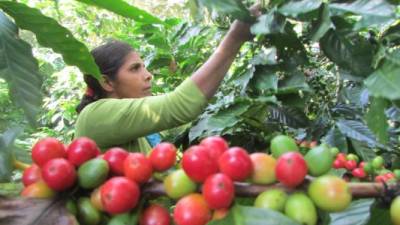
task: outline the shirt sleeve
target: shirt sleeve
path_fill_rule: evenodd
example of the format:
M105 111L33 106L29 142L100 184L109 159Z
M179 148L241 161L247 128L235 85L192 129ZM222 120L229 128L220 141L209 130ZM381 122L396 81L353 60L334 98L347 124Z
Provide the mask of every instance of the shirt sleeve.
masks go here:
M191 121L199 115L207 104L207 99L190 77L173 91L167 94L134 99L101 99L87 106L80 114L76 123L76 136L86 136L95 140L101 146L108 146L119 145L149 134L172 128Z

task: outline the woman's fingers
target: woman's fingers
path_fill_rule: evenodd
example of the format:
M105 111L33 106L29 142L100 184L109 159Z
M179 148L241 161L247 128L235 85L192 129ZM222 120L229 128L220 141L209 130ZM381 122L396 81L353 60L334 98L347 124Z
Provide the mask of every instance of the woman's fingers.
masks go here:
M257 3L253 5L249 8L249 10L252 16L257 17L261 16L262 15L261 10L262 6L261 3Z

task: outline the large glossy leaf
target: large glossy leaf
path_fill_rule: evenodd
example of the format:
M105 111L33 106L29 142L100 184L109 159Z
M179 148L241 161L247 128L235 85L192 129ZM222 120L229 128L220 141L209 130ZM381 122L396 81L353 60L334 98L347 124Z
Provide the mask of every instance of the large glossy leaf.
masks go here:
M130 18L138 22L151 24L153 23L162 24L163 22L158 18L141 9L131 5L122 0L77 0L77 1L85 3L91 5L97 6L113 12L117 14L125 17Z
M278 11L284 15L288 16L292 16L295 17L301 14L307 13L314 10L318 9L322 3L322 0L302 0L298 1L290 1L279 8Z
M22 129L18 127L12 127L14 128L9 128L7 131L2 134L0 134L0 183L3 182L9 182L14 168L13 161L13 147L14 141L19 134L21 133Z
M376 0L372 1L368 0L358 0L354 1L351 1L339 3L333 3L329 5L330 8L333 14L340 14L350 12L355 14L362 15L362 20L354 27L357 29L365 27L369 27L372 25L378 25L388 23L391 21L394 21L395 15L395 6L390 4L388 0Z
M253 19L251 16L249 12L244 5L241 0L217 0L219 1L211 0L199 0L203 5L216 11L221 14L230 15L237 19L244 21L253 21Z
M387 143L389 139L388 130L389 126L387 122L387 118L385 113L385 109L386 109L388 105L388 101L382 98L373 98L370 105L369 110L365 116L365 119L370 130L375 134L378 139L380 143L386 144Z
M307 117L302 110L292 107L275 107L271 106L270 108L269 106L269 113L270 113L268 122L273 122L285 125L290 127L297 128L306 127L309 123L309 121Z
M384 39L388 44L388 46L400 45L400 23L398 23L385 30L385 31L382 35L382 39Z
M354 105L355 107L362 108L363 105L361 100L362 100L363 95L364 91L366 91L365 87L364 87L360 85L356 85L358 86L353 86L343 87L343 88L340 93L341 102L346 102L348 106L349 105Z
M336 3L332 3L328 6L334 11L343 12L351 12L357 14L372 16L394 16L394 14L395 6L390 4L389 1L385 0L376 0L372 1L366 0L357 0L355 1L348 1Z
M371 64L374 54L374 48L369 41L364 38L360 36L355 36L351 38L341 34L332 29L331 28L320 40L320 46L326 56L340 67L347 70L351 71L355 75L363 77L366 77L373 72Z
M361 142L365 142L367 144L371 147L375 147L379 145L376 140L375 136L374 135L369 129L366 125L358 121L352 120L340 120L335 123L341 132L342 133L348 137L357 140Z
M370 218L370 211L371 207L375 200L373 199L364 199L360 200L352 201L352 202L348 208L344 211L336 213L332 213L330 215L329 213L330 221L329 225L363 225L367 224Z
M371 208L371 212L370 221L366 224L369 225L392 225L391 219L390 212L389 208L385 207L375 203Z
M351 140L351 143L356 153L360 156L363 161L372 161L376 154L372 148L368 147L368 146L366 143L355 140Z
M282 62L281 64L281 68L287 71L296 71L299 66L304 66L308 64L308 60L307 53L304 46L294 28L294 25L290 23L285 23L285 29L284 33L279 33L268 35L266 39L269 44L277 48L278 56L278 61Z
M279 101L282 105L291 107L295 107L299 109L303 109L305 107L307 100L307 98L306 97L301 95L298 93L293 93L289 94L284 94L286 95L280 94L276 96Z
M305 91L312 91L306 82L304 74L300 73L295 73L290 76L286 77L278 82L278 94L285 94L292 93L296 93L300 90Z
M99 70L87 48L84 44L75 39L70 31L62 26L55 20L42 14L38 9L32 8L20 3L8 1L0 1L0 8L13 18L18 26L19 27L33 32L36 36L37 40L42 46L52 48L54 52L61 53L66 64L77 66L83 73L92 75L99 79L100 79L100 74Z
M391 107L385 111L385 113L390 120L400 122L400 107L396 107L395 106Z
M51 199L47 200L37 199L13 198L8 199L0 197L0 225L8 225L12 224L25 225L78 225L78 223L75 218L75 217L68 213L67 209L65 207L65 202L60 199Z
M382 66L380 67L369 77L364 82L370 92L370 94L377 97L381 97L391 99L391 100L400 99L400 83L400 49L397 49L387 56Z
M320 8L319 11L319 15L317 21L313 23L311 32L310 33L310 37L312 41L319 41L319 39L323 37L328 30L333 26L330 18L330 14L328 4L324 3L323 3Z
M337 147L341 152L347 153L348 151L348 147L346 137L341 133L339 129L334 126L328 131L327 135L323 138L322 137L322 141L327 143L328 144L333 147Z
M31 125L36 125L36 116L39 111L42 100L41 90L42 82L42 77L39 71L37 60L33 56L31 46L18 37L18 29L15 24L10 21L1 11L0 14L0 77L5 79L7 81L11 97L15 104L23 109L27 118Z
M264 209L246 206L241 206L237 204L233 206L227 216L221 220L216 220L208 223L208 225L299 225L298 223L292 220L281 213L271 210Z
M255 72L255 67L251 67L243 72L244 73L240 76L236 78L231 81L234 85L240 88L242 94L244 94L247 89L249 83L254 76Z
M261 67L263 68L258 68L253 77L251 81L251 85L255 87L258 92L264 94L262 95L266 95L269 93L274 93L277 91L278 87L278 76L276 75L276 71L272 70L267 67Z
M220 134L225 130L234 126L240 122L240 116L248 110L250 106L251 106L249 102L245 101L241 101L237 100L237 101L227 107L226 106L216 106L220 107L218 112L211 114L206 113L202 115L202 116L199 120L196 125L191 128L189 134L189 140L192 141L200 137L205 136L209 136L213 135ZM215 106L212 105L208 108ZM221 108L225 107L227 108Z
M15 197L20 196L20 194L24 187L21 181L17 183L13 182L11 183L0 183L0 197Z
M347 118L358 119L362 118L362 114L363 115L359 107L351 103L349 104L342 103L338 103L338 104L331 108L331 110L335 115ZM346 100L344 101L349 101L347 100Z
M262 49L256 56L255 55L251 61L251 64L256 65L276 65L277 63L277 49L274 47L270 47L272 48Z
M255 34L256 35L265 34L269 34L284 33L285 29L286 20L285 17L277 13L275 9L274 9L263 15L257 18L257 22L251 26L251 33Z

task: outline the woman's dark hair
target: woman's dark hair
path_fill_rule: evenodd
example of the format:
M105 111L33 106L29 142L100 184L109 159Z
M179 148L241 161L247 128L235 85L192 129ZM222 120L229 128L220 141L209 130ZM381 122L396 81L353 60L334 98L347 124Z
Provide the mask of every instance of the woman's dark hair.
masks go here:
M126 56L133 51L134 51L132 47L127 43L115 40L113 40L102 45L97 47L91 51L93 57L100 70L101 74L107 76L107 78L111 80L115 80L119 69L124 64ZM76 108L76 110L79 114L84 108L84 107L93 102L106 97L106 93L100 84L98 80L89 74L84 74L84 80L87 85L89 91L84 94L79 105Z

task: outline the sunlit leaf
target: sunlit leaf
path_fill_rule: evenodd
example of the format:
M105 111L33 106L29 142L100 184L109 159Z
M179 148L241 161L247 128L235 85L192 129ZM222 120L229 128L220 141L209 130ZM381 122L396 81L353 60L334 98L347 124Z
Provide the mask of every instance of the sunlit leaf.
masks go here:
M284 214L271 210L264 209L246 206L241 206L237 204L231 208L227 216L220 220L216 220L208 223L208 225L299 225L298 223L287 217Z
M319 39L323 37L325 34L333 25L330 19L330 14L328 6L326 3L323 3L320 8L319 12L319 16L317 21L313 23L312 29L310 33L310 37L312 41L319 41Z
M55 20L42 14L38 9L29 7L27 5L20 3L8 1L0 1L0 8L13 17L18 27L28 30L34 33L38 41L42 46L52 48L52 50L62 55L66 64L77 66L83 73L92 75L99 79L100 79L100 74L99 70L87 48L84 44L75 39L70 31L62 26Z
M36 116L39 111L42 100L41 88L42 86L42 76L39 72L38 64L37 60L33 57L31 46L27 43L18 37L18 29L15 24L10 21L1 11L0 13L0 73L0 77L5 79L8 84L10 95L15 104L23 109L26 116L31 125L36 125Z
M253 19L250 14L249 10L247 10L241 0L217 0L219 1L211 0L199 0L203 5L216 11L219 13L226 15L230 15L237 19L244 21L253 21Z
M341 152L347 153L348 151L348 147L346 137L340 132L338 128L334 127L332 127L326 135L326 136L322 138L322 141L327 143L328 144L332 147L337 147L340 151Z
M138 22L151 24L152 23L162 24L163 22L158 18L141 9L134 6L130 5L124 1L120 0L77 0L77 1L96 6L103 8L120 15L125 17L130 18Z
M13 161L14 159L13 153L13 149L14 141L19 134L21 133L22 129L19 127L12 127L14 128L10 128L5 132L1 134L0 135L0 182L6 182L10 181L11 176L14 169Z
M400 99L400 83L400 49L398 49L387 56L382 66L380 67L369 77L364 82L370 92L373 96L386 98L391 100Z
M389 23L394 20L395 16L395 6L391 4L386 0L376 0L372 1L368 0L358 0L354 1L336 3L332 3L328 5L331 10L332 14L340 14L348 12L363 16L359 23L353 28L358 29L365 27L370 27L375 24L376 26Z
M331 213L329 214L330 218L330 225L363 225L367 224L369 220L371 215L370 211L371 207L375 200L373 199L361 199L363 200L358 200L352 201L349 207L345 210L341 212L335 213Z
M267 34L284 33L285 29L285 25L286 21L284 17L276 12L275 10L271 10L271 11L257 18L257 22L252 25L251 30L252 33L257 35L262 34Z
M360 36L356 36L352 38L347 37L332 29L331 28L320 40L320 47L327 57L335 63L340 67L347 70L351 71L355 75L363 77L366 77L373 72L372 67L373 52L374 48L368 40Z
M290 1L279 8L278 11L284 15L297 17L297 15L307 13L314 10L318 9L322 3L322 0L302 0L298 1Z
M365 117L367 124L370 129L376 136L381 143L385 144L389 141L388 130L389 126L387 122L387 118L385 114L385 110L388 105L388 103L385 99L379 98L374 98L371 103L369 110L365 116Z
M342 133L348 137L349 137L358 141L364 142L368 144L371 147L375 147L379 145L377 142L375 137L369 128L361 122L353 120L339 120L336 124L341 132Z
M361 142L353 139L352 138L351 143L355 151L360 157L363 161L372 161L376 154L372 148L368 146L365 142Z

